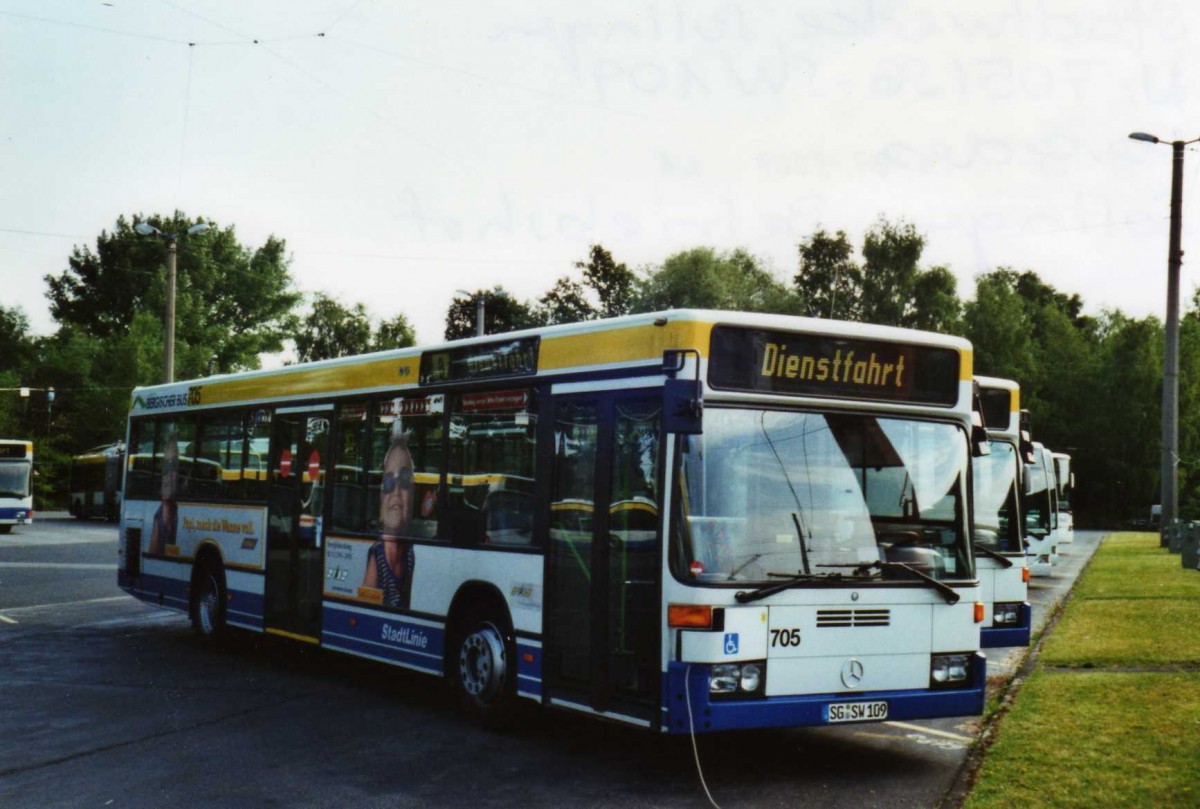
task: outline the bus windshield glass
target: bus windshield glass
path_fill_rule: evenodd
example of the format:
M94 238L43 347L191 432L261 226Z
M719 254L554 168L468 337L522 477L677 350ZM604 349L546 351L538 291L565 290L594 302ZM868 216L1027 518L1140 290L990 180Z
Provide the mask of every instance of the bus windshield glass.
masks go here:
M703 435L681 437L682 445L674 563L677 576L686 581L711 584L779 581L777 574L828 577L879 570L878 562L899 562L939 580L969 579L975 574L965 531L968 448L965 432L953 424L854 414L711 407L705 411Z
M975 542L998 552L1018 552L1022 551L1019 529L1020 522L1017 513L1017 489L1018 462L1016 447L1008 441L989 440L990 454L973 459L974 517L973 538Z
M17 498L24 498L30 496L31 464L26 461L0 463L0 497Z

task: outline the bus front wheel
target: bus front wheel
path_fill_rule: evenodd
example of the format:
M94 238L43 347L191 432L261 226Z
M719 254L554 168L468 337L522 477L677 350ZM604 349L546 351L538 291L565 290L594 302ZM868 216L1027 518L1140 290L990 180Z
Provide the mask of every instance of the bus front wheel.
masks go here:
M484 619L470 622L459 644L457 657L453 662L452 670L461 701L468 712L477 717L485 726L498 729L506 726L511 721L515 698L515 661L509 653L510 644L499 624L490 620Z

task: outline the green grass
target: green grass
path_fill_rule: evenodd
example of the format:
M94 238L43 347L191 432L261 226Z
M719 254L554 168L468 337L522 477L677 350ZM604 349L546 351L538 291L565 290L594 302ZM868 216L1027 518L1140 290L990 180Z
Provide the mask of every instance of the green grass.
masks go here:
M1143 667L1169 667L1183 665L1200 666L1200 594L1194 599L1091 600L1072 603L1043 646L1039 663L1048 666ZM1191 571L1192 576L1200 578L1200 574ZM1190 573L1180 570L1180 576Z
M975 787L965 804L966 809L1010 809L1017 807L1179 807L1200 805L1200 760L1195 752L1200 733L1200 677L1190 674L1080 672L1072 673L1037 671L1022 688L1012 710L1003 722L996 742L988 752Z
M1200 668L1200 573L1181 569L1178 557L1160 548L1155 534L1126 534L1107 537L1074 592L1060 621L1044 642L1035 672L1019 691L1012 709L998 725L994 744L987 752L976 784L965 805L973 809L999 807L1200 806L1200 671L1169 671L1180 667ZM1047 670L1047 666L1079 668L1075 671ZM1140 667L1167 670L1150 672L1127 670Z

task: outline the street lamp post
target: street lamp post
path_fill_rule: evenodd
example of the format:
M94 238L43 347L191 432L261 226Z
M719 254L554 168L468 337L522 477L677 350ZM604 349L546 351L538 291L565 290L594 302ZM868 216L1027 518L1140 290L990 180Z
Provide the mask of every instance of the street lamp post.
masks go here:
M473 294L464 290L456 290L456 294L470 298L474 301L476 308L476 336L484 336L484 315L485 297L484 293Z
M1179 366L1179 289L1182 258L1181 239L1182 194L1184 146L1200 141L1198 137L1190 141L1176 140L1171 143L1173 154L1168 263L1167 309L1165 327L1164 371L1162 399L1162 434L1160 543L1166 546L1171 529L1178 518L1178 388ZM1136 131L1128 136L1132 139L1157 144L1166 142L1153 135Z
M166 294L164 317L164 383L174 382L175 307L175 294L177 267L178 238L183 235L198 235L207 231L210 226L205 223L199 223L190 227L183 233L167 233L150 224L143 222L135 225L135 231L142 235L158 235L166 241L167 257L167 271Z

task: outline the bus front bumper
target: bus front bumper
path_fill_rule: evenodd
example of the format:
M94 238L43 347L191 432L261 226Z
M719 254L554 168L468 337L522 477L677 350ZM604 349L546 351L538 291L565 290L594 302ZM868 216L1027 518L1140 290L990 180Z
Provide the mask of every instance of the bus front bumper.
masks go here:
M887 720L910 720L981 715L985 706L986 659L982 652L975 652L972 659L970 681L962 688L863 692L831 694L784 696L739 700L709 700L709 665L671 662L666 677L668 703L666 707L667 733L697 733L750 728L819 726L829 725L829 706L833 704L887 701ZM690 692L691 710L689 715L687 696Z
M1018 621L1015 625L1004 625L981 628L981 648L994 648L1012 646L1027 646L1031 640L1032 609L1029 602L1025 602L1020 606Z

